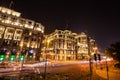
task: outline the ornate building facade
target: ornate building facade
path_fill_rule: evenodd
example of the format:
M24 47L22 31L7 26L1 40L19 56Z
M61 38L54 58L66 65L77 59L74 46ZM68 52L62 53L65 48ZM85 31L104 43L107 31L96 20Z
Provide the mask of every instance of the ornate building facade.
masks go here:
M11 60L20 60L20 58L25 60L39 60L40 53L39 53L41 50L41 46L42 40L44 33L44 26L42 24L29 19L26 19L21 17L21 13L18 12L8 8L2 7L0 7L0 61Z
M44 51L48 51L48 52L51 57L51 59L56 60L60 60L60 61L64 60L62 61L71 60L75 60L76 58L75 52L75 48L76 44L75 37L77 34L72 32L68 30L63 30L65 31L59 30L55 30L54 32L49 35L46 35L44 42L45 45L46 43L47 47L45 50L46 45L45 47L44 45L43 53Z
M84 33L83 32L80 34L75 33L69 30L55 30L54 32L48 35L46 35L44 40L43 44L45 44L42 50L43 52L43 56L44 58L47 53L49 57L50 58L54 60L63 60L65 61L70 60L74 60L87 59L89 57L88 52L88 38L87 38L88 36ZM91 39L90 40L90 52L93 53L93 48L96 43L95 44L95 40Z
M81 33L76 36L75 36L77 44L76 45L76 59L78 60L87 59L89 57L88 52L88 48L90 48L90 50L91 56L93 52L94 54L94 50L93 50L96 44L94 39L92 39L89 37L88 36L88 35L83 32L81 32ZM90 46L88 46L89 43ZM90 38L89 40L87 39Z

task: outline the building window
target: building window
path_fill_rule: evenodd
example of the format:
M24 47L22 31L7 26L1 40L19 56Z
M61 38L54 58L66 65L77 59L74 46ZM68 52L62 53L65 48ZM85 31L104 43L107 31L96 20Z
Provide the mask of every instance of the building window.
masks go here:
M28 41L29 37L24 37L24 41Z
M9 41L5 40L4 39L3 45L5 46L7 46L11 43Z
M17 18L13 17L12 16L11 21L15 21L13 22L17 21Z
M17 40L16 42L15 40L13 43L13 46L17 46L18 44Z
M0 17L3 19L7 19L8 17L8 16L4 14Z
M31 25L32 25L32 22L29 21L28 24Z
M21 19L20 18L20 23L23 24L25 24L25 20Z
M32 38L31 41L36 41L36 39L34 38Z
M16 36L15 35L14 40L20 40L21 38L21 36Z
M22 35L22 30L19 30L17 29L14 35L14 40L20 40Z
M29 35L29 30L25 30L24 29L23 34Z
M62 35L59 35L59 37L62 37Z
M14 29L8 29L8 33L13 33L14 31Z
M11 50L11 55L16 55L17 51L18 50L15 49Z
M13 35L11 34L7 34L5 37L5 39L12 39Z
M23 32L21 31L16 31L17 34L21 34Z

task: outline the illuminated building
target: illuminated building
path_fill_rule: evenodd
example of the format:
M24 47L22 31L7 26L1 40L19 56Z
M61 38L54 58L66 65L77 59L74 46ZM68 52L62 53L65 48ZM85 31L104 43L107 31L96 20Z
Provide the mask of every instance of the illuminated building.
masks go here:
M68 30L55 30L54 32L50 34L45 36L44 44L45 44L42 50L43 51L43 56L44 58L46 54L44 54L47 51L49 58L53 59L54 60L77 60L84 59L88 59L88 43L87 36L86 34L82 32L81 34L78 34ZM90 50L92 54L92 46L93 48L95 44L95 40L91 39L90 40Z
M3 60L12 60L17 61L15 60L21 60L19 59L20 57L22 61L22 58L27 61L32 60L39 60L39 58L41 47L42 38L44 33L44 26L40 23L36 22L32 20L26 19L21 17L21 13L15 11L11 9L3 7L0 7L0 55L4 56L4 59L0 59Z
M76 39L77 44L76 45L76 56L77 54L76 58L79 60L80 59L87 59L88 57L88 38L87 34L86 34L83 32L82 32L75 37ZM91 39L90 39L89 43L90 41L90 52L92 55L93 51L93 47L94 47L96 43L95 44L95 40Z
M76 44L75 37L77 34L72 32L68 30L63 30L65 31L59 30L55 30L54 32L50 34L45 36L44 44L47 44L48 45L46 49L46 46L43 47L43 55L46 50L49 54L49 58L53 59L54 60L62 60L60 61L64 60L62 61L69 60L75 60L76 56L75 52L75 48ZM49 41L49 43L45 42L48 41Z

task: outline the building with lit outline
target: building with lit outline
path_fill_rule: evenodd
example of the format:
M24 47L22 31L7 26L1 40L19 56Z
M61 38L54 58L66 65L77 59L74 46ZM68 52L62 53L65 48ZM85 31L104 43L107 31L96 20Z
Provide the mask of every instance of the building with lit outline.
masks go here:
M76 45L76 59L78 60L87 59L89 57L88 52L88 35L83 32L81 32L81 33L76 36L75 36L77 44ZM93 55L94 52L95 54L94 47L96 47L96 43L94 39L90 39L89 41L90 47L89 46L91 55ZM89 36L89 38L90 38L90 37Z
M0 7L0 61L12 60L15 61L21 59L19 58L26 60L39 60L41 49L41 44L44 33L44 26L42 24L29 19L26 19L21 17L21 13L18 12L8 8L4 7Z
M58 61L64 60L62 61L71 60L75 60L76 59L75 48L76 44L75 37L77 34L72 32L68 30L57 30L57 28L54 32L48 35L46 35L44 42L44 44L47 44L47 49L46 47L45 49L46 45L45 47L44 45L43 52L44 55L44 51L48 51L51 57L51 59L56 60L60 60Z
M42 52L44 58L46 54L48 54L47 57L48 55L50 59L57 60L67 61L70 60L77 60L88 59L89 55L88 57L88 41L87 36L88 38L87 34L86 34L83 32L82 32L79 34L73 32L69 30L55 30L54 32L45 36L45 40L44 40L43 44L45 44L43 48L42 47L43 54ZM95 46L96 45L95 40L91 39L90 40L90 50L91 54L94 53L93 49Z

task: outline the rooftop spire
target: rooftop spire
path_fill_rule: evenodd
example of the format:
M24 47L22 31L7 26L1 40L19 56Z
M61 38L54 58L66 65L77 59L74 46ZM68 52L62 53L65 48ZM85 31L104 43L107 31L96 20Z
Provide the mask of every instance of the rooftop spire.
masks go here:
M11 0L9 6L10 9L14 3L13 0Z

